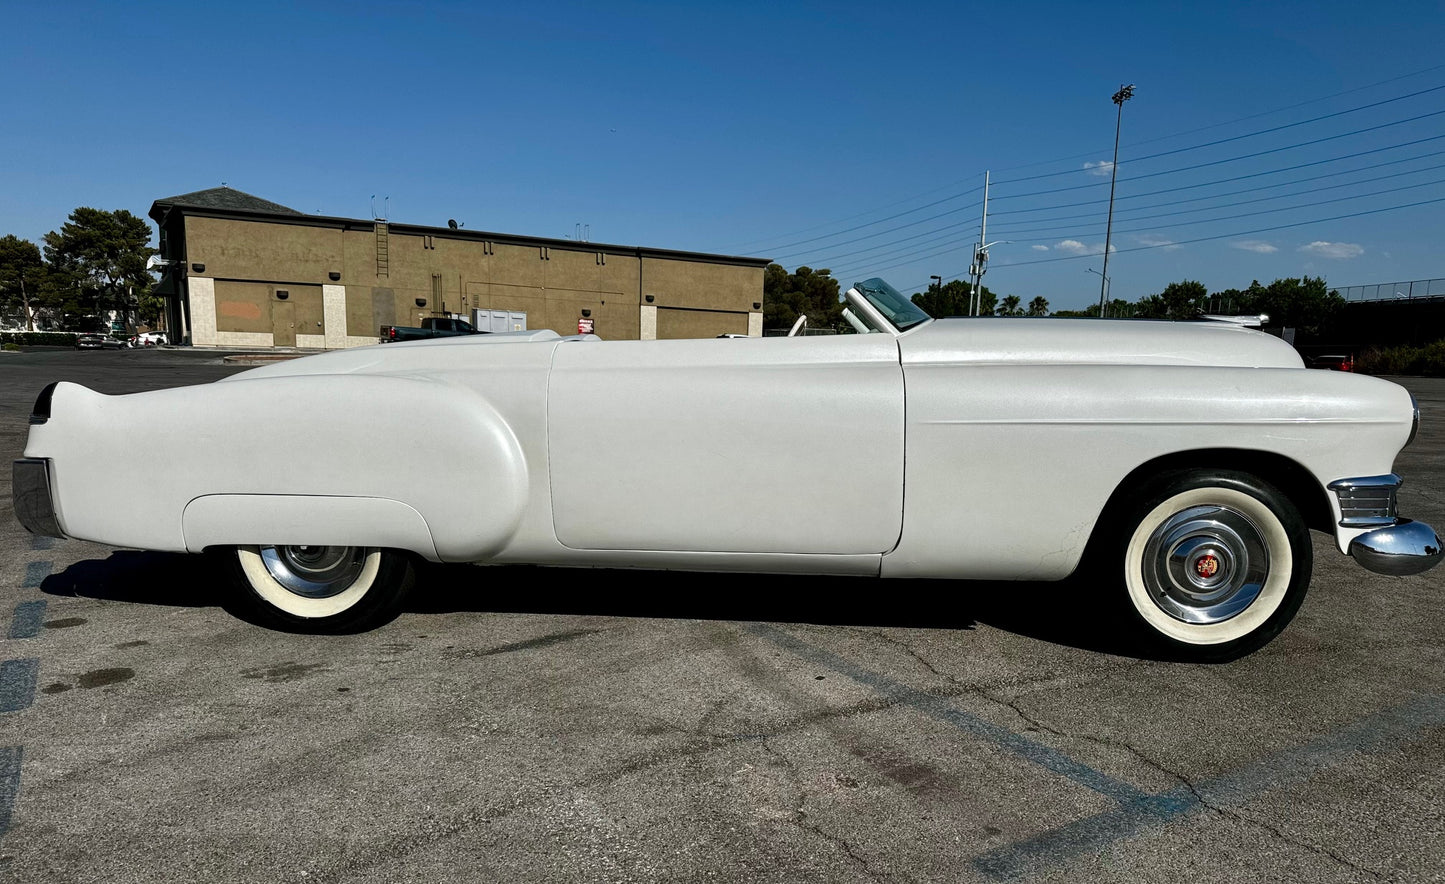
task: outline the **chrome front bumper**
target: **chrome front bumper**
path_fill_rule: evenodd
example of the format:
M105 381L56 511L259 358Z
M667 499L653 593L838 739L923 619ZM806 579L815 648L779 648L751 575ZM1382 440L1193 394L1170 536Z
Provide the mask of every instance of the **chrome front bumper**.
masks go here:
M1364 567L1373 572L1393 576L1406 576L1425 572L1441 562L1442 546L1439 536L1429 525L1398 517L1396 513L1396 493L1402 481L1398 475L1390 475L1336 480L1328 486L1339 500L1341 516L1339 526L1346 528L1372 528L1350 540L1349 553Z
M54 507L49 474L49 460L38 458L24 458L13 462L12 485L12 495L14 512L23 526L33 534L60 538L64 536L60 529Z

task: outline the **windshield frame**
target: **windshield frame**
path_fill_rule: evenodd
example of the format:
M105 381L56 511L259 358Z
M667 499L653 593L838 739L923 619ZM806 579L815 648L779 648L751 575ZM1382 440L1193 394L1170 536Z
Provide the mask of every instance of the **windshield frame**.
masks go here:
M932 316L880 278L871 278L860 282L854 283L845 296L851 305L859 307L863 315L859 317L871 325L880 326L878 330L898 334L920 326L933 320Z

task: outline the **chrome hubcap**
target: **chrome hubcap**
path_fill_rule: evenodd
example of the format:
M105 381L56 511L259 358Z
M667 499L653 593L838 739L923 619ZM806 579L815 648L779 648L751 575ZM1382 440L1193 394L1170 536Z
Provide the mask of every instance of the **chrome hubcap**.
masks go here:
M367 550L357 547L323 546L302 546L260 546L261 558L270 576L289 592L308 598L328 598L339 594L351 586L363 570Z
M1268 574L1268 552L1259 530L1250 519L1238 511L1222 506L1195 506L1175 514L1153 531L1144 550L1143 577L1151 598L1160 609L1176 619L1193 624L1210 624L1225 621L1246 609L1259 596Z

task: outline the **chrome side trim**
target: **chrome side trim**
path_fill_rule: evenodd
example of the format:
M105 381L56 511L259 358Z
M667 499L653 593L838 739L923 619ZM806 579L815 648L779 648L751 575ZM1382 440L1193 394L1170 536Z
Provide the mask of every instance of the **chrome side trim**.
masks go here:
M1410 396L1412 405L1412 426L1404 447L1408 447L1415 439L1418 433L1420 422L1420 410L1418 401L1412 393Z
M63 538L55 513L49 478L49 459L24 458L13 462L12 483L12 496L14 512L21 523L30 533L50 537Z
M1393 526L1397 521L1396 494L1403 480L1395 474L1377 476L1340 479L1330 483L1328 487L1336 496L1339 502L1341 515L1339 526L1348 528Z
M1355 538L1350 545L1350 553L1363 567L1373 572L1393 576L1406 576L1424 572L1439 564L1442 557L1442 547L1440 539L1432 527L1426 524L1409 520L1401 520L1397 524L1365 533Z

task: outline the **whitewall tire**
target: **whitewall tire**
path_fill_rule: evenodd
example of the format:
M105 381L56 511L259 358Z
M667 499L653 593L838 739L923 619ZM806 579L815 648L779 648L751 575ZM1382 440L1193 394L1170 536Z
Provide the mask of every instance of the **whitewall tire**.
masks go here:
M1123 577L1129 608L1145 635L1185 660L1227 661L1260 648L1276 636L1299 610L1309 582L1312 559L1309 532L1293 503L1269 484L1246 473L1190 471L1162 478L1147 489L1121 526Z
M400 552L376 548L309 546L244 546L235 548L231 558L244 605L265 625L292 631L326 633L362 631L387 622L397 614L414 577L410 559Z

